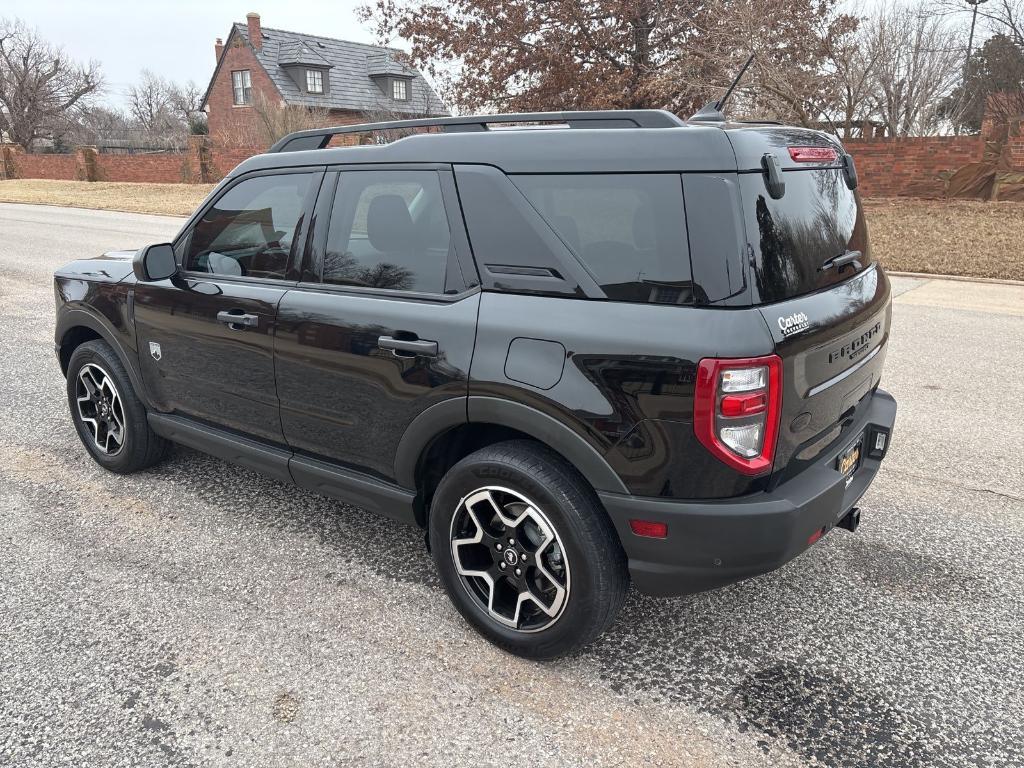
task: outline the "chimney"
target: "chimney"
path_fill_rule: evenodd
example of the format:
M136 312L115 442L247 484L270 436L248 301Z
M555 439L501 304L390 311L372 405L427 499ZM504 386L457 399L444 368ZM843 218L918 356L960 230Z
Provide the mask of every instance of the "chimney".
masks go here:
M221 38L217 38L215 44L215 52L216 62L219 63L223 50L223 42Z
M260 51L262 47L262 33L259 13L251 12L246 15L247 21L249 42L256 51Z

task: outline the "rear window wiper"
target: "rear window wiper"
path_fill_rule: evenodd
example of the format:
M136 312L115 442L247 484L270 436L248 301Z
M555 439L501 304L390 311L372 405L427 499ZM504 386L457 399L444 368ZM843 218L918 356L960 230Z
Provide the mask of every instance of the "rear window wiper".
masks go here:
M848 250L843 253L828 259L818 268L818 271L826 271L837 267L841 271L842 267L854 263L858 268L862 266L860 261L863 255L860 250Z

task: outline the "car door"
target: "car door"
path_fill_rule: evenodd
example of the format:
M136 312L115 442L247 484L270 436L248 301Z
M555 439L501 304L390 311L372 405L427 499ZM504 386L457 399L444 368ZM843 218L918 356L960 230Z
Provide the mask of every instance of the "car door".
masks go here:
M310 456L388 480L393 479L396 450L406 428L422 412L436 403L467 397L469 367L474 343L479 293L450 169L423 166L398 169L350 169L329 172L323 183L302 281L280 301L275 356L284 437L297 454ZM294 460L293 474L302 462Z
M256 173L228 185L184 230L174 244L181 271L169 280L135 285L134 312L142 374L151 399L158 410L176 413L267 440L283 443L274 377L273 351L277 306L288 288L296 283L297 272L291 258L303 238L304 224L323 175L321 168Z

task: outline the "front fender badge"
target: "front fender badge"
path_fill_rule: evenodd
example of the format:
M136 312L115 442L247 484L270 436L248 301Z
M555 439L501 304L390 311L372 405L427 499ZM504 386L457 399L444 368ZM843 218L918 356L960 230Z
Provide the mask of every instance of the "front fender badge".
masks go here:
M162 352L161 347L159 343L150 341L149 344L149 350L154 360L160 361L162 357Z

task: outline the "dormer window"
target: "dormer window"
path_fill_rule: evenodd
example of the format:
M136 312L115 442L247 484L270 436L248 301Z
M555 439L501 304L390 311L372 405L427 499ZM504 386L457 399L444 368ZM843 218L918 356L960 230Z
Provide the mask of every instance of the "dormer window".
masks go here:
M306 88L309 93L321 94L324 92L323 83L323 72L316 70L306 70Z
M409 84L405 79L392 79L392 97L394 100L405 101L409 100Z

